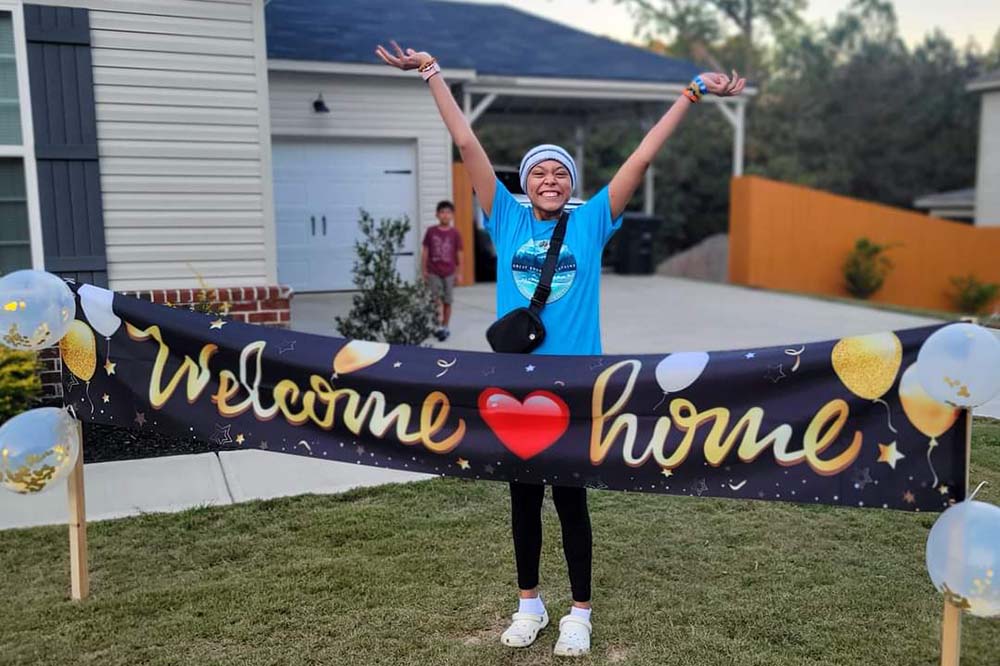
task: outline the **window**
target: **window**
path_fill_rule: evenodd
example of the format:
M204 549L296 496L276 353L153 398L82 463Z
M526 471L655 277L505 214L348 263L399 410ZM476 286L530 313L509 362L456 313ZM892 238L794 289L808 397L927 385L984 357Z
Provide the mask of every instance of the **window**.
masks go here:
M0 157L0 234L0 274L32 266L31 251L23 155L23 139L20 115L19 93L14 35L13 18L10 12L0 11Z

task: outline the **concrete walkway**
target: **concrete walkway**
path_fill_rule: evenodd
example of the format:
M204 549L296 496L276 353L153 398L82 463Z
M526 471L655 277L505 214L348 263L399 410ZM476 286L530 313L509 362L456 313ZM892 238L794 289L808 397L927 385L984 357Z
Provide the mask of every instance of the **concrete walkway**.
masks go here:
M602 316L606 353L641 353L768 346L820 340L935 323L931 319L803 297L662 276L636 277L609 275L602 280ZM96 520L307 493L334 493L356 487L426 479L423 475L253 450L89 464L85 468L88 520ZM489 351L483 333L494 318L494 285L478 285L457 290L451 339L435 346L464 350ZM64 486L27 498L0 491L0 529L66 522L66 502ZM333 317L350 310L350 294L299 294L292 300L292 322L294 330L333 335ZM976 412L1000 419L1000 398Z

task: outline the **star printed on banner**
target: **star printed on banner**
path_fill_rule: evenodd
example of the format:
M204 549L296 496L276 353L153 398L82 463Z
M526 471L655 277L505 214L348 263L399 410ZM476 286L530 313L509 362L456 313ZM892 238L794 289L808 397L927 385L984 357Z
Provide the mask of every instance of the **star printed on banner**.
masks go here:
M210 329L218 330L222 329L222 327L228 323L224 320L220 318L217 318L210 323Z
M457 461L457 465L463 470L468 470L471 466L468 460L460 457Z
M215 432L208 440L219 446L230 443L233 441L230 435L230 430L233 424L229 424L222 426L215 424Z
M400 361L396 361L393 365L393 368L398 368L402 366L402 364Z
M535 366L531 364L530 364L526 366L525 365L524 371L529 373L534 372L535 368Z
M894 470L898 461L905 458L905 455L897 450L897 442L894 441L889 444L878 443L879 450L879 454L877 462L886 463Z
M662 475L667 478L673 476L673 471L670 469L662 469L661 472Z
M116 364L109 359L107 359L103 367L108 376L116 374Z
M295 350L296 340L291 340L281 344L278 351L279 355L288 352Z
M137 411L135 413L134 423L141 427L145 425L146 421L145 413Z
M360 445L356 447L356 452L358 456L362 456L365 452L365 451L364 447Z
M235 443L242 446L245 441L245 437L242 433L238 433L235 439Z
M749 352L743 357L746 359L754 359L756 355L754 352Z
M483 375L486 376L490 376L495 374L496 372L496 368L494 367L489 367L488 369L484 370Z
M947 495L950 491L949 487L943 484L938 487L938 489L940 494L943 495Z
M870 474L870 468L866 467L855 472L853 480L855 489L864 490L867 485L874 483L874 481Z
M493 466L489 464L488 464L484 466L484 472L488 474L493 474L495 470Z
M106 404L110 402L110 398L109 394L106 393L102 395L102 402Z
M769 366L768 372L765 374L765 378L776 384L788 376L783 372L783 364L778 364L774 366Z
M268 440L262 440L259 444L259 448L263 450L267 450L269 449L269 445L267 441Z
M692 490L699 496L708 491L709 489L705 478L699 478L692 486Z
M79 380L73 375L69 373L69 377L67 383L70 388L74 388L80 384Z

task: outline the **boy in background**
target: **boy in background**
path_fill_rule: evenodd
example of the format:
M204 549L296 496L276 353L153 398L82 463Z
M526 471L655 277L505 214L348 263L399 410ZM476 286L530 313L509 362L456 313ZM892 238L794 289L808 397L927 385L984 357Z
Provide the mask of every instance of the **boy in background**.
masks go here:
M434 335L441 341L445 341L450 335L449 327L453 298L453 288L460 280L462 260L462 239L459 233L454 227L454 205L449 201L445 200L437 203L436 214L439 224L427 229L423 240L422 269L423 276L439 304L440 327Z

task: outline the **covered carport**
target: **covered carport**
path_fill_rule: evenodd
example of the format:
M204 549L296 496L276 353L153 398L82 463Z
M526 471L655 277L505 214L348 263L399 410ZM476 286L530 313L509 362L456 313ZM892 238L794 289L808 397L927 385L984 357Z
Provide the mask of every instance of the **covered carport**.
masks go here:
M672 82L620 81L613 80L525 77L508 77L481 75L460 86L464 111L474 128L478 121L536 124L571 122L574 126L574 156L580 170L581 192L587 180L583 170L588 128L610 118L619 119L624 113L633 116L645 126L652 126L690 82L688 77ZM705 97L703 102L718 110L732 127L732 175L742 175L744 166L745 123L746 97L726 98ZM644 193L644 213L653 214L655 171L650 167L646 174ZM746 94L752 95L755 91L751 88Z

